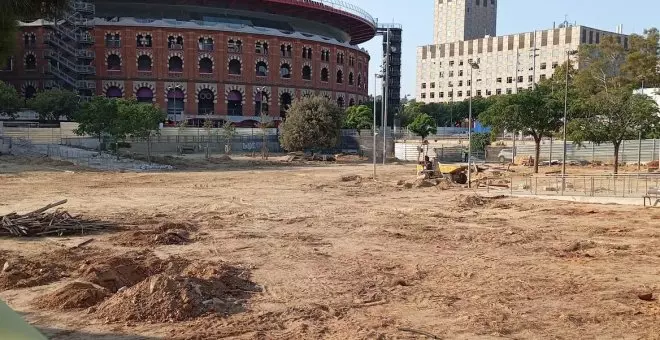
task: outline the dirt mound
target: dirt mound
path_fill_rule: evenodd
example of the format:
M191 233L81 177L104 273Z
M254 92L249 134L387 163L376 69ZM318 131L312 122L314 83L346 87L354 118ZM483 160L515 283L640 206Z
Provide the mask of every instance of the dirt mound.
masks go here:
M34 306L44 309L54 309L61 310L83 308L87 308L96 305L111 295L109 291L104 288L89 282L79 282L75 281L68 284L51 293L43 295L34 300Z
M340 177L340 181L343 182L354 182L361 181L362 177L358 175L345 175Z
M119 233L109 238L109 239L112 244L126 247L147 247L161 245L179 245L186 244L191 242L190 234L187 230L179 229L168 229L165 231L141 230Z
M30 259L20 256L13 256L6 254L0 265L0 291L11 289L25 288L43 285L58 281L61 278L67 276L67 268L63 264L46 260L47 256L43 259Z
M166 273L150 276L136 285L116 294L101 304L97 310L98 316L110 322L133 321L167 322L188 320L208 313L233 314L243 311L246 300L253 293L261 290L245 277L247 271L229 266L202 262L193 264L186 267L177 275Z
M488 205L492 202L506 197L503 196L486 197L474 194L476 195L459 195L455 197L452 201L454 202L456 207L467 209L481 207Z
M230 156L226 155L219 155L221 156L213 157L209 158L208 161L213 164L222 163L227 162L232 160L232 158Z
M413 184L414 187L417 188L422 188L433 187L437 184L434 182L429 180L421 179L417 179Z
M183 230L191 232L198 231L199 227L195 224L188 222L178 222L166 221L168 222L163 222L159 224L155 229L155 231L160 232L165 232L169 230Z
M91 264L82 266L80 277L82 280L91 282L114 292L118 291L121 287L130 287L150 276L155 274L161 272L164 264L162 260L158 259L152 252L130 252L120 255L97 259Z

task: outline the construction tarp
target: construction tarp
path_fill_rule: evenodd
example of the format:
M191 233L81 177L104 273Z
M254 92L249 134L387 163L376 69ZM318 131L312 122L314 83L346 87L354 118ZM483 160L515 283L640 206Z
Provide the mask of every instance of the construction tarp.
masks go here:
M47 338L41 334L38 330L25 321L20 315L13 310L0 299L0 339L7 340L47 340Z

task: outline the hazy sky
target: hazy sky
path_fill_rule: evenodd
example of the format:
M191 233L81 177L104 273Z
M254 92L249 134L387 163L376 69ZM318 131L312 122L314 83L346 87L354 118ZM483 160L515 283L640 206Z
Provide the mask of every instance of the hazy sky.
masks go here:
M498 35L527 32L537 29L551 29L554 22L561 23L567 18L570 22L605 30L614 31L617 25L624 24L624 33L640 33L646 28L660 25L660 0L548 0L544 1L528 0L499 0L497 30ZM433 43L433 6L434 0L345 0L364 9L382 22L395 22L403 25L403 41L402 96L408 94L415 97L416 47ZM373 74L380 63L382 51L381 38L377 37L371 41L361 45L371 53L370 72L370 91L373 90Z

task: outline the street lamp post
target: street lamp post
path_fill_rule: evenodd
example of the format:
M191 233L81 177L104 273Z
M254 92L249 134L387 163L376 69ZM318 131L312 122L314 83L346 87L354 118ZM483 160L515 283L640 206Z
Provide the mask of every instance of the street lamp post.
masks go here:
M472 143L471 145L472 137L472 108L473 86L473 73L475 69L479 70L479 59L475 62L469 62L470 68L470 87L469 106L468 129L468 171L467 175L468 179L468 188L471 188L471 174L472 152Z
M567 122L568 99L569 74L571 65L570 64L570 56L575 54L578 52L574 50L566 51L566 59L565 82L564 114L563 121L563 145L562 168L562 188L561 192L563 196L565 190L566 184L566 173L567 151L567 128L568 120Z
M373 179L376 179L377 145L377 132L376 128L377 102L377 80L383 76L380 74L376 73L374 80L374 95L373 118L373 123L372 127L373 137Z

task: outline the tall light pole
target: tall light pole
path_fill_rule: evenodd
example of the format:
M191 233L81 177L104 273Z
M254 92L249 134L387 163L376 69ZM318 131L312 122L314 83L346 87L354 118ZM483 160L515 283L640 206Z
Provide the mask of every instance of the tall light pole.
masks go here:
M387 151L387 132L386 134L388 113L387 114L388 106L389 74L389 67L390 45L390 32L389 27L386 31L386 49L384 65L385 68L384 73L384 80L383 91L384 95L383 98L384 102L383 119L383 165L387 164L386 163Z
M376 119L377 113L377 80L383 76L376 72L374 80L374 95L373 118L373 123L372 127L373 137L373 179L376 180L376 175L377 141Z
M475 69L479 70L479 59L475 62L469 62L470 68L470 87L469 106L468 129L468 175L467 173L468 181L468 188L471 188L471 174L472 152L472 143L471 145L472 137L472 110L473 84L473 73Z
M566 59L565 82L565 89L563 126L563 149L562 172L562 196L565 189L566 173L567 151L567 122L568 96L569 78L569 74L571 66L570 63L570 56L575 54L578 52L574 50L566 51Z

